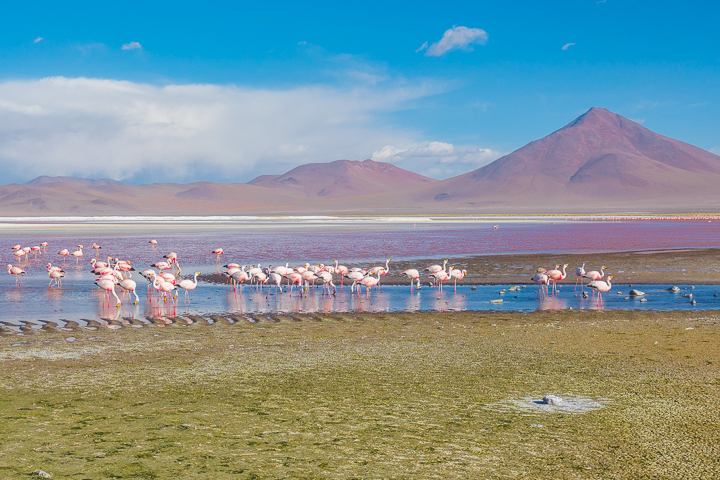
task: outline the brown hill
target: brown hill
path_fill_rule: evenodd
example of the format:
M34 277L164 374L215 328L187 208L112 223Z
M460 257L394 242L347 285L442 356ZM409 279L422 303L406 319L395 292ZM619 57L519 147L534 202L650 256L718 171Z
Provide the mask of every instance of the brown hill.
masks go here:
M689 144L660 135L628 119L601 108L592 108L574 121L540 140L534 141L482 168L438 183L413 193L413 200L423 202L433 202L466 211L487 207L500 211L527 211L536 210L576 212L603 210L606 206L660 210L687 206L717 209L720 205L720 157Z
M280 189L288 193L310 197L338 198L355 197L403 190L433 183L438 181L433 179L405 170L388 163L374 161L369 159L364 161L339 160L328 163L315 163L302 165L282 175L277 176L263 175L249 182L249 184L269 188Z

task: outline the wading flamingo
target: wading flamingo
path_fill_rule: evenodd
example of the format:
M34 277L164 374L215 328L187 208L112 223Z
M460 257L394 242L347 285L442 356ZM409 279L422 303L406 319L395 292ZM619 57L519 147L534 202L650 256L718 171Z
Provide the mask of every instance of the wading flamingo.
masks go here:
M557 265L555 269L549 270L545 272L548 276L553 285L553 294L557 294L556 281L559 280L564 280L567 276L566 269L569 264L564 264L561 271L559 269L560 265Z
M583 291L584 286L582 278L586 273L585 268L585 263L583 262L582 266L578 267L576 267L576 279L575 290L574 288L575 292L577 287L578 282L580 282L581 286L581 291Z
M549 277L543 272L539 272L530 279L539 286L539 298L543 298L543 297L547 296L548 292Z
M410 279L411 294L413 291L413 282L416 281L417 283L417 289L421 289L420 280L420 275L418 270L416 269L409 269L404 271L400 274L404 275Z
M193 280L187 279L180 281L177 286L185 290L185 301L189 300L189 291L197 288L197 276L201 274L201 272L195 272Z
M604 308L604 302L602 299L602 293L608 292L612 287L611 283L612 275L609 275L605 281L601 280L593 281L587 284L588 287L598 292L597 308L600 309L601 307Z
M16 281L16 286L17 286L21 284L21 279L19 284L18 282L18 277L21 275L25 275L26 273L22 268L8 264L6 268L7 268L9 274L14 275L15 275Z
M366 295L369 299L370 295L370 289L374 286L378 285L378 284L380 280L380 274L378 271L377 276L378 277L373 277L369 275L363 278L360 283L366 287Z
M80 245L78 245L77 248L78 249L70 254L76 258L76 264L79 264L79 258L83 256L82 248L84 248Z
M449 273L449 277L453 279L454 281L454 291L456 292L457 281L462 279L467 275L467 271L465 270L454 269L452 266Z
M136 305L140 302L136 291L137 286L135 281L130 278L130 274L128 272L128 278L123 279L119 281L119 286L125 291L130 291L135 296L135 300L134 304Z
M108 299L108 305L109 303L109 296L110 291L117 300L116 307L119 308L122 303L120 299L117 295L115 291L115 283L110 280L98 279L95 283L101 288L105 291L105 295Z
M224 250L221 248L216 248L210 252L213 254L216 254L217 256L217 263L219 263L219 261L220 255L224 254Z

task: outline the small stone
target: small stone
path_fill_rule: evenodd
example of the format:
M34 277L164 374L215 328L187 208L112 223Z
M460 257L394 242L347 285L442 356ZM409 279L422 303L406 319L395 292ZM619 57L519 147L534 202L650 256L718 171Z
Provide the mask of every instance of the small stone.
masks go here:
M586 299L586 298L590 297L589 296L587 292L583 292L582 297Z
M33 472L33 475L36 475L43 478L53 478L53 475L50 473L38 469Z
M472 286L474 287L470 287L472 288L470 289L474 291L478 289L477 288L476 286Z
M640 302L647 302L648 300L647 298L644 298L640 299Z
M503 300L501 299L497 299L495 300L491 300L490 303L496 304L503 303Z
M563 404L563 402L561 398L554 395L546 395L542 400L543 403L548 405L559 406Z
M74 337L67 337L66 340L68 342L73 342L77 339Z
M674 286L670 288L669 287L668 291L676 293L680 291L680 288L676 286Z
M697 303L696 300L693 299L690 303L693 305L697 305L695 304Z
M636 289L634 289L629 292L629 296L633 297L644 296L645 294L646 293Z

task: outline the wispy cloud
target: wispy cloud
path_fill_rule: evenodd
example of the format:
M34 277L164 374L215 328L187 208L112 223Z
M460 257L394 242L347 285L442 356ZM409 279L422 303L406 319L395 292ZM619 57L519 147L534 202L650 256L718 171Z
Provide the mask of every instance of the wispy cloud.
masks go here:
M37 43L39 43L40 42L45 39L44 38L44 37L39 36L32 42Z
M644 124L646 120L645 118L631 118L630 120L634 121L635 122L640 124Z
M576 43L567 43L560 49L564 51L567 50L572 46L576 45Z
M713 147L708 150L712 153L717 154L715 155L720 155L720 147L715 146L717 147Z
M428 48L428 44L429 45L427 41L425 41L420 47L415 50L416 53L420 53L419 52L424 50Z
M450 143L433 141L401 148L391 145L387 145L372 154L372 159L376 161L383 161L397 164L407 169L435 178L447 178L485 165L500 157L500 153L488 148L479 148L475 146L456 146Z
M138 42L134 41L126 44L123 44L121 48L123 50L129 50L142 49L142 45Z
M225 85L195 84L158 86L117 80L53 77L36 80L7 81L0 83L0 166L6 181L25 180L39 174L97 176L145 181L191 181L200 177L224 181L246 180L259 173L279 173L302 163L329 161L345 158L364 159L383 145L412 145L418 135L414 132L392 127L385 114L407 108L406 102L438 93L435 86L406 80L341 88L319 85L275 90ZM29 164L42 166L30 172L20 166Z
M474 44L484 45L488 39L488 35L485 30L477 28L469 28L465 26L453 26L452 28L445 31L442 38L439 41L428 46L426 41L416 52L426 50L425 56L440 56L452 50L462 50L471 51Z

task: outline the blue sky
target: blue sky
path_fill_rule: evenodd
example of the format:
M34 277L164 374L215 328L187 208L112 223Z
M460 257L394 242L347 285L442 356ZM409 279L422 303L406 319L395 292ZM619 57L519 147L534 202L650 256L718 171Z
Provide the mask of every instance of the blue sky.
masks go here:
M592 106L606 107L661 133L720 153L720 31L717 27L720 9L714 2L590 1L578 0L559 2L328 2L324 3L276 2L270 8L259 3L123 2L108 6L98 2L6 2L0 6L0 162L9 181L25 181L39 174L105 176L137 182L210 180L243 182L259 174L280 173L296 165L312 161L376 158L440 179L473 169L561 127ZM35 169L21 168L23 162L33 162Z

